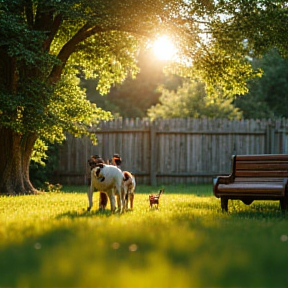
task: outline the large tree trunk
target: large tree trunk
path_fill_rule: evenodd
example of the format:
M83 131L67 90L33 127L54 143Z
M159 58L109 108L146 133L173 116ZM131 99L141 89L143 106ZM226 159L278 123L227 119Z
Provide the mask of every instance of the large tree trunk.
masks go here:
M34 144L37 138L37 134L32 134L30 133L22 135L15 132L8 128L1 127L0 130L0 194L16 195L19 194L36 194L37 190L33 186L30 181L29 176L29 169L30 159L32 152Z

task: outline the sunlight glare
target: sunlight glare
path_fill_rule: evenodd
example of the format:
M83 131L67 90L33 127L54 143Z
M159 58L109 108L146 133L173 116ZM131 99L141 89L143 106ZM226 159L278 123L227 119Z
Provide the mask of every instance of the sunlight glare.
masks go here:
M171 41L167 36L162 36L155 40L155 41L153 44L153 51L155 55L158 59L167 61L168 60L172 60L176 53L177 52L175 47Z

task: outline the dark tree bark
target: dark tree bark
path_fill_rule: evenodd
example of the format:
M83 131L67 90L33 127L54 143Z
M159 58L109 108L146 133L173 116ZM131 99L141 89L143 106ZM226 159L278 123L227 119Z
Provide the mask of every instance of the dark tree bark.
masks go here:
M2 159L0 159L0 193L9 195L32 194L36 194L37 190L34 188L29 179L29 171L30 157L32 152L33 146L37 138L37 134L30 134L20 135L8 128L3 128L3 126L0 130L1 139L0 137L0 149L2 150L0 153Z

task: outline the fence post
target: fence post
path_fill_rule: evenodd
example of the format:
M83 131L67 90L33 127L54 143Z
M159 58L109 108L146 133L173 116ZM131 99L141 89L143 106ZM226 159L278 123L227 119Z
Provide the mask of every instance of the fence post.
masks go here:
M150 122L150 161L150 185L154 186L157 185L156 172L156 159L155 155L156 145L156 126L154 121Z

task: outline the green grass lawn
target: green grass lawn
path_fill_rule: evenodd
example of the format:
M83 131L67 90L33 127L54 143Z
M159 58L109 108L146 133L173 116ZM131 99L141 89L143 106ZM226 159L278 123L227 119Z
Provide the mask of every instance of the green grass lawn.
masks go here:
M101 213L97 211L99 193L94 193L94 206L91 212L86 212L87 202L86 191L88 187L63 187L63 192L51 192L35 196L0 197L0 287L42 287L97 287L136 287L158 287L162 288L189 287L288 287L288 217L280 211L278 202L268 201L255 201L249 207L239 201L229 201L229 213L221 213L220 200L212 195L212 185L174 185L156 187L139 185L136 190L133 210L121 215L117 214L110 215L109 209ZM164 187L166 192L161 196L159 209L149 209L148 193L155 193Z

